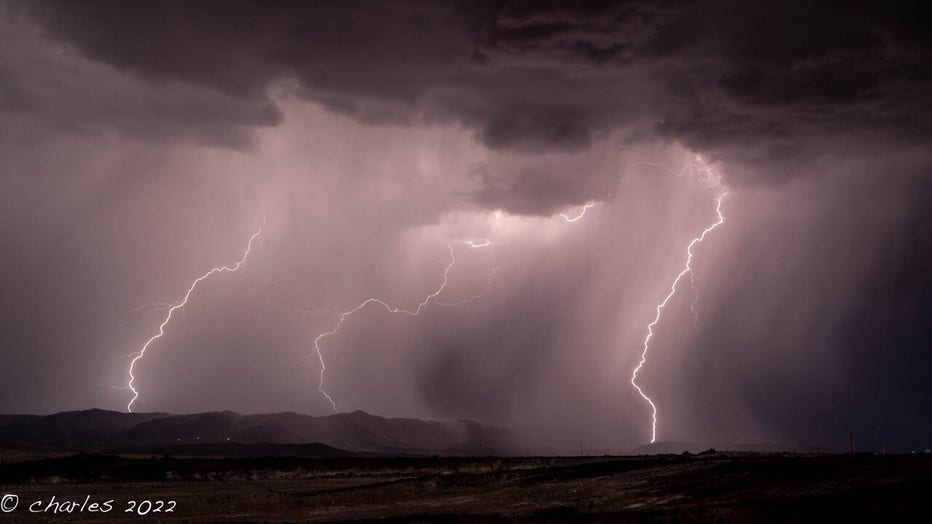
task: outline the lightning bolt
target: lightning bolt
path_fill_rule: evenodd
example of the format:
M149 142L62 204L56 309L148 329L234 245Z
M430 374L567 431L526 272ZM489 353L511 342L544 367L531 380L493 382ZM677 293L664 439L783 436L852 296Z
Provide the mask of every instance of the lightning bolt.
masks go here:
M572 223L577 221L584 217L587 211L591 208L595 206L595 202L590 201L585 204L580 211L575 217L571 217L564 213L560 213L561 217L568 223Z
M146 303L128 310L132 313L135 313L143 311L149 311L168 310L177 303ZM126 321L119 324L119 328L123 328L136 325L142 322L142 318L130 321Z
M128 412L132 413L132 406L140 395L134 385L136 378L134 374L135 364L145 356L146 352L153 343L162 337L175 312L185 306L198 285L203 281L217 273L238 271L245 263L252 249L254 241L262 232L262 226L249 238L245 252L234 266L226 266L214 267L193 281L181 300L171 305L164 319L159 326L158 333L149 338L131 361L128 371L129 379L125 388L131 390L133 395L126 408Z
M314 347L321 365L319 384L318 388L321 393L330 403L335 413L340 413L335 400L327 392L324 387L325 373L327 369L320 344L324 339L336 335L349 317L371 304L377 304L381 306L387 311L394 314L399 313L411 316L419 316L422 310L444 291L448 282L449 272L456 262L454 251L452 245L448 244L450 259L444 270L441 284L436 290L428 295L419 303L415 309L411 310L393 306L381 299L374 297L368 298L353 308L341 314L335 326L329 331L318 334L314 341Z
M701 234L690 241L686 251L687 255L685 265L681 271L675 277L668 293L656 307L656 314L653 320L647 325L647 333L643 343L640 359L631 376L630 382L637 392L651 406L651 443L656 442L657 422L657 407L651 398L647 396L637 382L638 374L647 361L647 356L654 333L654 329L661 320L663 312L671 298L676 294L678 285L685 275L693 276L692 262L694 257L693 248L704 241L710 233L724 223L725 218L721 210L722 202L728 194L728 189L723 187L717 198L716 205L716 220L704 229Z
M153 309L151 310L163 309L161 310L169 309L174 306L178 304L177 302L173 303L147 303L136 307L129 310L131 312L136 312Z
M489 275L485 289L481 292L470 297L453 302L445 302L437 300L434 303L441 306L452 307L463 305L480 299L490 292L492 288L494 278L497 272L501 270L501 267L494 267Z
M464 242L472 248L481 248L486 247L492 244L491 240L487 239L482 241L478 241L468 240Z
M694 174L699 178L701 182L710 183L715 184L713 171L709 168L702 165L701 157L697 157L697 162L687 162L678 172L659 162L649 161L642 161L641 163L646 164L652 167L659 167L675 177L681 177L685 175L689 169L692 169Z
M696 305L699 299L699 290L696 284L695 280L695 276L694 272L690 271L690 283L692 288L694 292L694 298L690 305L690 310L693 314L694 318L694 324L698 327L699 315L700 317L698 310L696 309Z

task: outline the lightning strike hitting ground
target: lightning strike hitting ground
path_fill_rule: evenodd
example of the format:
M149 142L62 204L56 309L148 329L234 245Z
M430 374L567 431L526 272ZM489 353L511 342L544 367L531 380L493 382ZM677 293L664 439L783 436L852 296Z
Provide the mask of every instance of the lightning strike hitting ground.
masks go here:
M326 367L320 344L322 340L334 335L340 330L347 318L370 304L377 304L382 306L390 313L401 313L411 316L419 316L422 310L439 295L443 292L447 285L449 273L456 261L452 245L447 244L450 256L450 261L444 269L442 283L437 289L420 302L414 310L410 310L393 306L378 298L372 297L368 298L355 307L343 313L332 330L317 335L314 341L314 346L321 365L319 385L318 389L330 403L335 413L340 413L335 400L324 390L324 379Z
M637 392L651 406L651 443L656 442L657 422L657 408L654 402L648 397L637 383L637 375L646 362L651 340L654 334L654 328L660 321L664 310L668 302L676 293L678 284L684 276L688 274L692 277L692 268L691 264L694 256L693 249L696 245L704 241L707 235L719 226L724 223L725 218L721 211L722 200L729 194L727 188L723 188L722 192L717 196L716 209L717 218L712 224L705 228L701 234L690 241L686 250L687 254L685 265L681 272L677 274L672 283L669 292L657 306L655 318L647 325L647 334L644 340L640 359L631 376L630 382Z
M585 216L586 212L591 208L595 206L595 202L590 201L585 204L580 211L575 217L571 217L566 214L561 212L560 214L563 219L570 223L576 222Z
M318 334L314 341L314 348L321 366L319 384L318 389L331 405L335 414L340 412L334 398L324 389L324 377L327 369L320 343L325 339L336 334L341 329L347 318L371 304L378 304L390 313L402 313L411 316L419 316L424 307L432 303L443 306L453 307L465 304L482 298L491 290L494 277L500 268L493 268L486 287L482 292L471 297L453 302L442 302L435 299L446 289L449 273L456 262L453 246L449 244L450 261L444 270L442 283L436 290L425 298L413 311L393 306L378 298L372 297L368 298L353 308L341 314L336 324L330 331ZM585 204L576 216L571 217L563 213L559 214L569 223L573 223L583 218L588 210L597 204L591 201ZM483 248L491 245L492 241L487 238L481 241L466 240L462 242L472 248ZM496 211L496 218L501 219L501 211ZM296 366L292 364L291 369Z
M133 396L127 405L127 411L131 413L133 405L139 396L139 392L134 386L135 379L134 370L136 363L145 356L146 351L153 343L164 335L167 326L171 320L175 311L185 306L198 284L216 273L237 271L244 265L252 249L254 241L262 232L262 226L259 230L252 234L248 241L246 249L242 257L232 267L228 266L215 267L193 281L187 290L182 300L171 305L163 321L159 326L158 333L149 338L131 361L128 371L129 379L126 388L132 391Z

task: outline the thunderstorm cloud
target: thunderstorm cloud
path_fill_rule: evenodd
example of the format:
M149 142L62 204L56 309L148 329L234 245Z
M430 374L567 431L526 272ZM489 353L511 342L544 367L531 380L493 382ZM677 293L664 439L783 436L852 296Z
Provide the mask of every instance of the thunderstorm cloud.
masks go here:
M628 380L655 307L684 263L686 244L714 219L714 198L696 166L709 166L729 189L723 227L697 249L694 278L668 306L640 381L661 407L660 436L667 440L730 441L778 440L838 446L852 431L894 447L928 447L932 434L929 277L932 153L932 40L923 3L595 1L85 2L8 0L0 4L0 270L5 285L0 303L0 412L45 412L88 407L124 408L127 359L155 330L166 307L208 268L234 262L264 216L263 236L244 271L206 282L139 369L140 410L329 411L318 390L313 337L332 328L339 315L372 295L411 308L441 283L449 243L457 255L443 299L414 319L372 308L358 312L326 344L329 389L345 407L390 416L468 418L514 428L543 447L624 450L644 442L648 411ZM480 250L468 247L467 240L491 242Z

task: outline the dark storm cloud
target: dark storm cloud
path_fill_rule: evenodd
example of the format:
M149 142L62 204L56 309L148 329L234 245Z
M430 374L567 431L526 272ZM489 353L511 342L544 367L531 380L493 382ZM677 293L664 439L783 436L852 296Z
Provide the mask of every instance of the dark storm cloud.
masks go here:
M459 122L491 149L519 152L581 152L613 131L625 130L630 140L661 139L680 140L714 158L739 164L732 181L753 183L799 175L801 166L856 143L927 143L930 137L930 42L918 3L832 4L745 2L278 2L43 2L16 3L53 37L72 45L92 60L103 62L157 85L199 86L218 95L199 99L195 110L186 110L185 95L163 92L162 104L181 109L131 115L142 128L180 130L178 136L205 135L208 142L240 146L244 141L223 136L223 126L241 130L277 122L269 87L279 80L298 82L293 91L334 111L374 124ZM54 110L77 105L71 101L19 100L7 94L5 106ZM118 105L107 112L114 126L126 132L127 108ZM497 187L477 191L475 198L483 205L501 205ZM543 212L555 203L546 200L514 212ZM740 165L755 165L774 162L773 169L742 172ZM514 186L535 192L545 182ZM533 203L531 193L515 199ZM860 136L849 136L851 127L858 127Z
M481 189L469 195L474 198L487 203L491 206L508 210L517 214L534 214L541 211L545 214L550 214L567 202L584 203L586 199L586 193L581 185L576 183L575 177L567 177L555 172L546 170L537 171L532 169L519 172L511 180L499 180L486 168L477 168L474 174L481 182Z

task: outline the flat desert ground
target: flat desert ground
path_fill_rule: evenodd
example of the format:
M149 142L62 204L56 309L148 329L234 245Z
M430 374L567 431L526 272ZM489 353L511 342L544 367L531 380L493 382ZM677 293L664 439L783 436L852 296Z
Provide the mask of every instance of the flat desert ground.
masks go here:
M315 522L335 522L369 520L431 522L446 521L503 522L526 520L541 522L593 521L608 522L865 522L923 520L932 512L932 455L808 455L705 452L700 454L638 456L469 458L290 458L274 457L223 459L187 457L122 457L86 454L45 458L7 452L0 468L0 495L17 495L19 505L10 513L0 513L0 522ZM109 513L89 512L90 504L111 501Z

